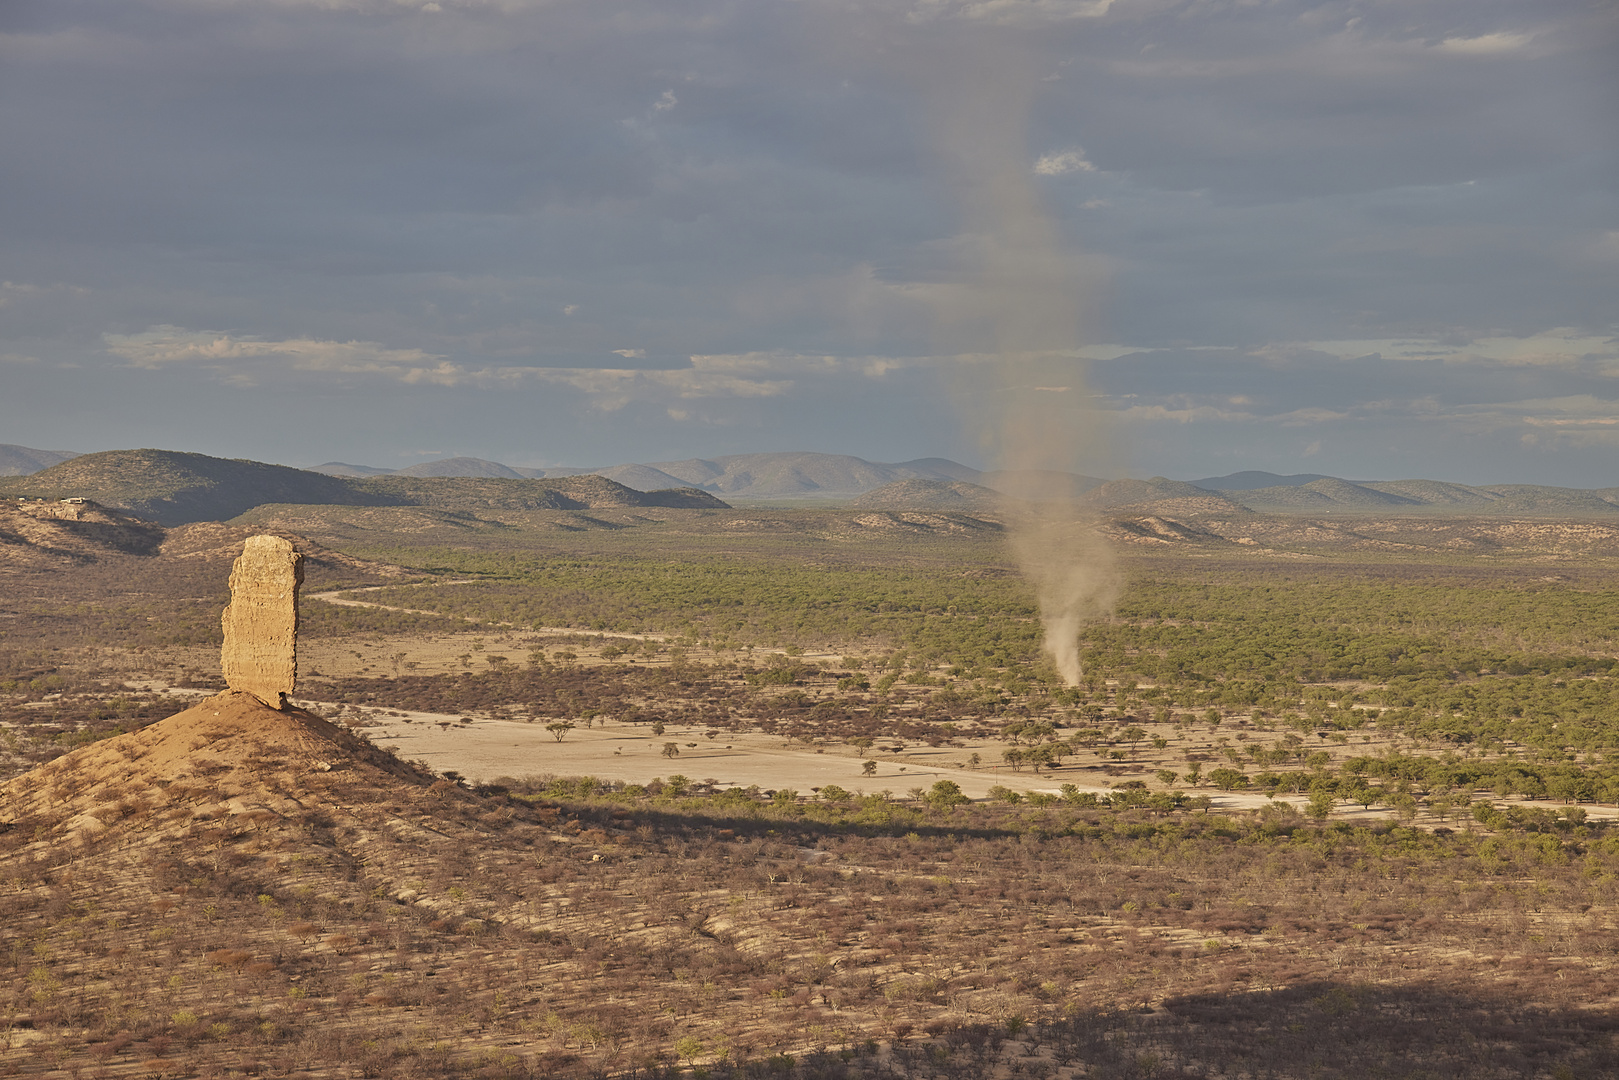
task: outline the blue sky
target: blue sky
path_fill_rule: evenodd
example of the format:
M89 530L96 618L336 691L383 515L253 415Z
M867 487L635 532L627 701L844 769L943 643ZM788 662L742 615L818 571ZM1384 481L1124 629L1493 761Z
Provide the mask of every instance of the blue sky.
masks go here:
M1616 486L1619 473L1619 9L1601 0L688 0L257 0L12 0L0 21L0 442L81 451L150 445L303 465L338 459L393 468L458 453L523 465L601 464L802 448L890 461L934 455L993 466L977 431L971 374L996 360L948 327L978 287L972 255L996 222L973 212L973 167L1014 173L1042 203L1077 327L1064 352L1108 445L1092 471L1191 478L1251 468L1348 476Z

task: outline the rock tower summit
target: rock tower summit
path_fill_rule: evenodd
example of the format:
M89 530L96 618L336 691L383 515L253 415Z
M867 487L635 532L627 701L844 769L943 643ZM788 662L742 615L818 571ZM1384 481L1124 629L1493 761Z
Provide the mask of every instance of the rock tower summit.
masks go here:
M273 708L283 708L296 683L296 641L298 625L298 593L303 580L302 558L289 540L271 534L247 537L242 555L236 559L229 580L232 598L222 617L224 641L222 653L223 675L230 689L247 692Z

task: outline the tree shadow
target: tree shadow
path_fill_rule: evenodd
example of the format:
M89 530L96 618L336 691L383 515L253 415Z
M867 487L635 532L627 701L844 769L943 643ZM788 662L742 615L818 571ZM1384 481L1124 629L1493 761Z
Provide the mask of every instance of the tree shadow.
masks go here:
M1055 1019L930 1027L930 1035L881 1048L855 1047L720 1064L704 1070L710 1080L761 1080L766 1077L824 1080L964 1080L996 1075L1052 1079L1084 1076L1088 1080L1210 1080L1239 1077L1249 1080L1431 1080L1442 1077L1538 1080L1619 1075L1619 1016L1594 1009L1533 1004L1489 992L1470 993L1432 985L1380 986L1316 980L1266 992L1184 995L1143 1011L1085 1011ZM649 1080L693 1075L671 1066L652 1066L614 1074Z

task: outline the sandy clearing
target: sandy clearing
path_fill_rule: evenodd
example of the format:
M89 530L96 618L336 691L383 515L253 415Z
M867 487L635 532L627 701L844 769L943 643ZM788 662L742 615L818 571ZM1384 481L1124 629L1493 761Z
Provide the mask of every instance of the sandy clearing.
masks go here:
M479 718L464 726L456 716L404 711L403 716L377 715L363 731L377 746L393 747L401 758L423 761L436 771L451 769L474 781L535 775L586 776L637 783L678 774L727 786L757 786L767 789L792 788L805 793L828 784L866 792L889 791L897 795L944 778L955 780L970 797L983 798L996 783L1017 790L1056 790L1058 782L1026 775L965 770L927 761L927 749L909 752L897 761L885 755L873 777L863 774L863 758L847 750L788 747L781 736L727 731L709 741L699 728L670 727L659 737L645 727L612 723L589 728L579 725L560 742L540 724ZM670 758L663 753L666 744L674 743L680 753Z
M654 736L644 727L608 723L589 728L579 725L560 742L540 724L480 718L463 725L457 715L391 710L399 716L367 711L368 725L362 729L373 743L438 771L453 770L473 782L487 782L502 776L587 776L640 784L678 774L727 787L791 788L805 795L830 783L858 793L888 792L899 797L944 778L955 781L969 798L985 799L996 785L1020 792L1057 792L1063 783L1072 783L1082 791L1107 792L1111 786L1083 776L1042 776L1005 770L963 768L948 763L959 751L914 747L895 758L883 754L874 776L864 775L864 758L844 748L822 750L786 744L781 736L726 731L711 741L703 737L702 729L670 726L662 736ZM1252 810L1270 803L1263 795L1206 791L1215 810ZM340 707L327 703L298 701L300 707L334 714ZM672 741L680 753L667 758L662 751ZM1387 814L1359 812L1342 816L1382 818Z
M1080 766L1061 767L1054 776L999 769L961 767L961 749L909 746L900 756L879 755L875 776L864 775L864 758L845 746L818 748L786 743L782 736L753 732L723 732L711 741L702 735L703 728L672 725L660 737L641 726L598 721L595 727L576 726L559 743L543 724L477 717L462 725L463 714L351 707L334 702L300 698L293 704L338 722L365 721L358 729L377 745L438 772L455 771L472 782L489 782L498 777L579 776L641 784L677 774L727 787L791 788L806 796L831 783L857 793L887 792L898 797L942 779L954 780L969 798L985 799L996 785L1020 792L1057 792L1062 784L1071 783L1081 791L1108 792L1113 786ZM1307 801L1299 795L1272 800L1262 794L1201 788L1188 793L1209 797L1212 811L1252 811L1277 802L1302 811ZM1339 805L1332 813L1332 819L1368 823L1392 819L1389 810ZM158 680L139 680L139 688L181 696L207 697L215 692L168 686ZM1416 822L1424 827L1472 828L1471 819L1460 815L1445 822L1426 812ZM1583 804L1590 818L1619 819L1619 807ZM1553 807L1557 804L1485 797L1491 802ZM667 758L662 751L672 741L680 754Z

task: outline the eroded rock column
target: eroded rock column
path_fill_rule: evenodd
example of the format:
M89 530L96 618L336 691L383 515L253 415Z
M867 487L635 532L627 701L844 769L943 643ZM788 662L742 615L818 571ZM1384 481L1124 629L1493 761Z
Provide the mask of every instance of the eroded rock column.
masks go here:
M294 690L296 681L296 640L298 625L298 592L303 580L302 558L289 540L273 535L258 535L247 538L242 555L235 561L229 581L233 598L223 614L224 643L222 653L223 675L230 689L249 693L278 710Z

